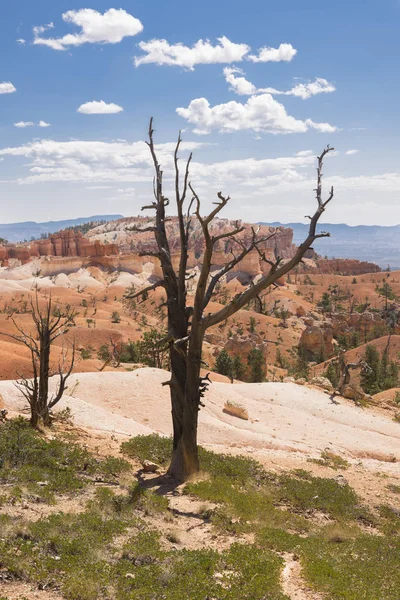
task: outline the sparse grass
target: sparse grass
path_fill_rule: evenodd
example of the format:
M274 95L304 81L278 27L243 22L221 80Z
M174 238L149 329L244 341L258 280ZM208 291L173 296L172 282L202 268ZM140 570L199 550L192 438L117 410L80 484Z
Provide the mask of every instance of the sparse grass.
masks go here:
M361 506L360 501L353 489L347 484L341 485L333 479L316 477L310 476L306 479L295 477L288 475L283 475L278 478L279 483L277 491L277 496L279 501L289 505L294 509L304 513L308 513L314 511L319 511L332 517L347 520L360 520L367 521L372 520L372 516L368 513L367 509Z
M14 484L14 490L19 490L19 494L23 497L23 488L29 494L34 494L37 498L47 501L53 501L55 494L74 493L87 485L95 477L111 478L131 468L129 463L123 459L111 457L103 460L98 460L85 449L76 444L55 439L48 440L30 427L28 422L22 418L17 418L0 426L0 483ZM14 500L18 496L14 493Z
M378 516L373 519L350 486L328 478L319 478L302 469L279 475L266 472L256 461L244 457L220 455L201 449L200 456L204 479L186 485L185 493L216 504L216 508L201 507L199 516L213 524L215 534L254 535L254 543L235 543L225 551L180 549L182 544L176 518L167 534L151 530L146 519L151 514L153 524L159 515L163 521L170 514L167 497L146 490L133 479L128 483L126 472L130 465L121 459L111 458L100 461L75 443L47 440L18 421L0 428L0 456L4 458L0 471L0 481L13 484L2 501L8 502L11 494L21 499L28 484L45 478L56 495L61 490L71 491L71 485L93 485L94 495L81 514L58 513L40 519L34 523L0 514L0 545L1 567L15 578L50 589L56 588L65 600L181 600L204 600L209 597L219 600L289 600L282 592L280 579L284 562L279 553L288 552L299 557L303 577L310 588L323 593L328 600L395 600L400 598L400 519L398 511L390 505L378 506ZM132 457L152 460L166 467L171 453L171 439L154 436L139 436L122 445L122 451ZM124 486L94 488L95 478L116 480L124 472ZM365 533L365 523L375 526L375 535ZM180 548L166 549L165 538ZM68 479L57 479L59 471L68 473Z
M350 463L344 459L340 456L327 449L321 452L321 459L308 459L308 461L317 464L331 468L334 470L338 470L340 469L344 470L350 467Z
M392 600L399 598L400 582L399 561L400 544L398 540L370 535L361 535L356 538L338 544L318 538L307 540L302 547L301 552L304 576L314 588L322 591L332 600Z

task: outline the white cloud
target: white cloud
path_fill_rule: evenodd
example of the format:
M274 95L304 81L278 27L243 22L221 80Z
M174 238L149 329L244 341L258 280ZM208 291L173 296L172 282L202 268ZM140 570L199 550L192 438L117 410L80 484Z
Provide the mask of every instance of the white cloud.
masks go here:
M223 72L226 80L230 85L230 89L239 95L250 95L264 93L268 93L274 95L288 95L299 97L303 99L307 99L315 95L322 93L330 93L336 90L335 86L322 78L316 78L314 82L300 83L287 91L279 90L271 87L263 88L258 88L246 79L242 70L237 68L226 67Z
M260 49L258 55L249 55L248 60L255 62L270 62L291 61L296 54L297 54L297 50L290 44L286 43L282 43L278 48L264 47Z
M130 198L135 196L136 194L136 189L132 187L127 187L129 188L121 188L117 190L118 197L123 198Z
M317 123L310 119L306 119L305 124L310 128L312 128L320 132L325 133L333 133L338 130L338 128L329 124L330 123L325 123L323 122Z
M15 123L14 122L14 126L18 128L22 128L31 127L35 125L34 122L30 122L20 121Z
M54 24L55 23L51 22L45 25L33 27L33 31L35 38L46 31L54 28Z
M334 85L325 79L321 78L316 78L315 81L307 83L301 83L295 86L290 90L286 92L279 92L285 95L291 95L299 97L303 99L307 99L315 95L322 93L331 93L337 91Z
M224 76L226 81L231 85L230 89L239 95L253 95L258 93L258 89L252 83L245 79L244 73L241 69L234 67L226 67L223 71Z
M300 151L296 153L296 156L301 157L313 156L314 154L312 150L303 150L305 151Z
M347 155L354 155L358 153L359 151L356 149L351 149L347 151L344 153Z
M103 185L97 185L99 186L94 185L92 186L86 186L85 189L90 190L95 190L110 189L111 186Z
M151 182L153 174L151 157L146 142L137 142L133 143L123 142L84 141L80 140L61 142L53 140L43 139L20 146L0 149L0 156L23 157L30 160L29 175L18 180L18 183L57 182L85 182L97 186L111 182L130 182L142 181ZM156 145L160 160L164 166L168 169L173 167L173 152L176 142ZM181 148L184 153L197 149L205 144L198 142L183 142Z
M112 44L121 42L123 38L137 35L143 30L143 26L139 19L136 18L124 10L111 8L102 14L96 10L86 8L78 10L72 10L68 11L62 15L62 19L66 22L77 26L81 28L80 33L71 34L67 34L59 38L46 38L40 37L43 32L50 28L55 27L52 23L48 25L34 28L34 44L41 44L60 51L87 43Z
M194 132L198 134L206 134L215 129L221 132L229 132L247 130L277 134L296 133L306 132L310 127L323 132L333 132L337 129L327 123L316 123L309 119L303 121L288 115L284 106L273 98L271 94L252 95L244 104L234 101L212 107L206 98L199 98L191 101L187 108L179 107L175 111L190 123L196 126Z
M10 82L1 82L0 85L0 94L8 94L16 92L16 89L14 85Z
M29 121L30 122L21 121L14 123L14 126L18 128L23 128L37 126L42 128L46 128L51 126L51 124L41 120L37 123L36 123Z
M209 40L200 40L191 47L186 46L180 43L172 45L165 39L154 39L147 42L140 42L139 47L147 54L134 58L135 66L137 67L142 64L154 63L158 65L177 65L192 70L196 64L230 63L242 61L246 55L250 51L250 47L246 44L238 44L231 41L227 37L223 36L217 39L219 43L213 46Z
M112 103L107 104L107 103L101 100L102 101L93 101L85 103L78 107L77 112L84 114L113 114L123 112L124 109L120 106L116 104Z
M26 44L26 40L22 38L20 38L16 40L17 43L21 45L25 45Z

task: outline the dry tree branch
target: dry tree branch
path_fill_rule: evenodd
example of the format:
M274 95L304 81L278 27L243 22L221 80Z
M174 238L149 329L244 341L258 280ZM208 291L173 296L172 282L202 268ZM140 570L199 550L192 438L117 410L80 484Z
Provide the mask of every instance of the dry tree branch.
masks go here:
M317 186L316 190L318 206L310 221L308 236L298 248L294 256L284 264L279 263L272 266L269 273L253 286L242 293L237 295L230 303L215 313L209 314L202 319L201 324L203 331L225 320L245 305L262 291L272 285L279 279L292 270L302 259L307 251L315 240L321 237L327 237L329 233L316 233L316 226L321 216L334 195L333 186L326 200L322 201L322 176L323 158L334 149L328 146L321 154L318 158L317 179Z
M124 298L128 300L133 300L151 291L153 291L159 287L164 287L165 289L165 282L164 280L160 280L153 284L136 292L129 293L124 295Z

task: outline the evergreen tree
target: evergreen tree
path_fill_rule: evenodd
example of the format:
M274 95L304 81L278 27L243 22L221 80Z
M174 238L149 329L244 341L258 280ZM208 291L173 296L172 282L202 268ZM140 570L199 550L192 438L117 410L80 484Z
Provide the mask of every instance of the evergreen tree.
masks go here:
M368 364L369 368L361 373L360 381L362 389L369 394L374 394L381 391L379 386L381 363L379 353L375 347L371 345L367 345L364 357L365 362Z
M339 366L336 362L331 361L328 366L327 370L325 371L324 375L332 384L334 388L335 389L336 389L339 383L340 377Z
M241 381L244 381L245 379L246 368L242 360L241 360L240 356L236 355L233 360L233 366L232 364L233 372L233 377Z
M309 366L305 350L301 348L298 350L298 354L296 362L293 371L295 375L299 378L305 378L307 381L309 377Z
M265 362L263 354L260 349L255 348L250 351L248 356L249 374L249 382L262 382L265 378L266 373Z
M233 361L226 350L222 349L217 356L215 365L215 369L219 374L224 375L228 377L233 377Z
M322 298L318 303L317 306L321 308L324 313L332 312L332 303L330 295L328 292L324 292Z

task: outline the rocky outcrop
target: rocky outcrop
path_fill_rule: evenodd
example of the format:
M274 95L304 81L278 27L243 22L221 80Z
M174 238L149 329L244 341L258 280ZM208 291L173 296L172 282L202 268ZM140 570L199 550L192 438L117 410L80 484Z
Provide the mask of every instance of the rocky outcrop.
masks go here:
M248 333L250 334L242 335L234 334L224 343L224 349L232 356L240 356L245 362L251 350L256 349L261 350L262 353L265 359L267 355L267 342L257 333Z
M132 217L111 222L93 229L84 235L71 229L61 231L46 238L26 244L0 246L0 264L7 267L11 258L25 264L34 258L43 257L91 259L92 263L107 268L121 268L131 272L142 272L145 264L153 264L153 276L161 276L159 262L142 254L148 252L152 253L156 250L153 232L140 233L132 231L132 227L144 228L153 222L149 217ZM275 260L278 256L285 260L292 258L297 248L293 244L293 232L290 228L261 225L258 229L258 236L266 239L260 247L267 260ZM356 274L379 271L379 267L370 263L342 259L332 260L319 259L312 249L307 252L303 268L314 272ZM262 260L258 252L254 249L230 273L247 283L243 278L252 279L268 273L271 265ZM211 235L217 236L231 231L238 226L243 230L236 236L243 245L250 245L255 225L224 219L215 219L210 225ZM188 251L188 268L200 267L204 248L204 240L200 224L193 218ZM226 264L227 257L238 251L239 247L233 238L227 237L216 242L214 249L213 268L218 269ZM166 226L169 234L172 263L177 267L180 255L180 246L179 225L176 217L172 217ZM114 258L119 256L125 257L118 260Z
M334 274L346 276L356 276L364 274L380 272L381 268L377 265L373 263L354 259L325 259L319 258L303 265L303 272L316 272L322 274Z
M321 376L313 377L310 383L327 391L332 392L333 392L334 389L332 384L330 380L325 377Z
M299 343L299 351L303 354L305 358L311 361L316 361L320 362L332 357L334 355L333 334L332 324L326 322L315 324L310 325L304 329L301 335Z
M337 313L331 315L331 319L334 337L346 335L347 336L353 333L360 334L360 338L361 342L382 335L386 332L387 328L385 321L380 314L367 311L361 313L356 312L348 315Z
M119 253L119 249L117 245L113 244L105 244L96 239L92 241L86 238L79 232L75 232L72 230L65 230L52 235L45 239L37 240L25 245L21 244L16 245L12 244L0 247L0 261L2 266L7 266L10 259L15 259L24 264L30 261L31 259L45 256L50 257L60 257L65 258L70 257L91 258L110 256L114 256Z
M235 401L227 400L224 405L223 412L230 415L244 420L249 420L249 415L246 407L242 404Z

